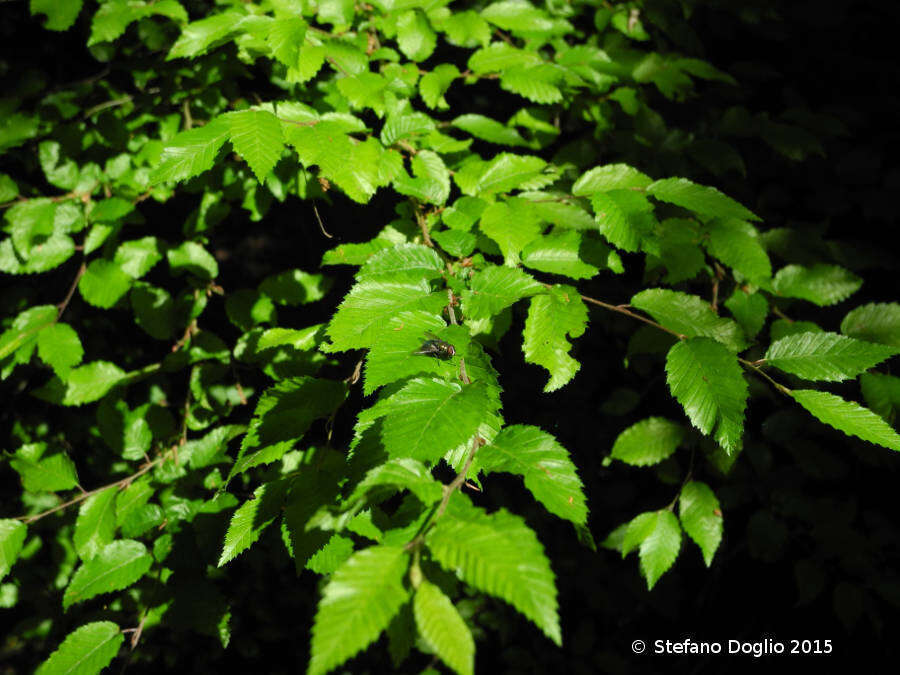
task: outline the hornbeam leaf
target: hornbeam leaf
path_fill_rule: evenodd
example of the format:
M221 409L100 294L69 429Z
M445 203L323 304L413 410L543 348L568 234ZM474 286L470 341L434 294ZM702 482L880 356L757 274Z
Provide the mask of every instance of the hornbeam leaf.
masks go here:
M323 592L314 621L308 675L323 675L350 658L376 640L409 597L402 581L409 563L409 554L401 547L374 546L356 553L335 571Z
M640 514L628 524L622 545L623 557L639 546L640 567L648 585L648 589L652 589L661 576L673 565L679 553L681 542L681 528L675 514L665 509L658 511Z
M227 115L230 139L234 149L248 164L259 182L262 183L280 158L284 144L280 120L270 112L263 110L245 110Z
M863 341L827 332L808 332L787 336L773 343L766 352L765 361L783 371L808 380L841 381L852 378L890 357L900 353L898 348Z
M381 486L388 486L401 489L407 489L415 495L425 505L433 504L439 501L443 495L442 484L432 477L431 473L421 462L408 458L391 459L371 469L356 487L347 501L351 503L364 497L368 491Z
M496 409L489 396L486 382L479 382L463 385L435 378L430 379L418 378L410 381L399 391L368 410L371 420L385 415L382 437L387 453L392 457L407 457L434 464L447 452L467 442Z
M719 502L711 488L704 483L696 481L689 481L682 488L679 498L679 516L683 529L688 535L701 549L705 564L709 566L721 541L723 528L723 518Z
M793 390L790 395L802 406L819 420L847 434L890 449L900 451L900 435L881 418L870 410L853 402L847 401L831 393L812 390Z
M669 178L654 182L646 188L647 192L660 200L680 206L706 217L731 218L742 220L760 220L760 218L739 203L714 188L697 184L684 178Z
M684 439L684 428L679 424L660 417L650 417L633 425L621 433L617 438L613 446L610 456L627 464L635 466L647 466L659 463L673 454Z
M81 602L97 595L123 589L137 581L150 569L153 558L142 543L132 540L119 540L106 545L98 554L85 562L75 573L66 589L63 599L63 608L66 609L76 602Z
M56 651L38 667L35 675L58 675L62 673L69 675L95 675L104 669L116 655L124 639L124 635L117 624L107 621L89 623L80 627L68 635Z
M577 338L584 333L588 317L587 309L577 290L570 286L554 286L549 292L532 298L525 324L523 335L523 349L526 361L546 368L550 373L551 377L544 389L545 392L553 391L563 386L571 380L580 368L580 364L569 355L570 345L567 337Z
M18 557L25 539L27 532L27 528L24 522L12 519L0 519L0 580L2 580L10 570Z
M380 281L363 281L356 284L345 297L328 326L327 331L333 342L331 349L338 351L371 347L379 333L386 328L391 318L401 312L411 310L423 310L438 315L447 301L445 293L432 293L427 281L421 280L417 284Z
M471 675L474 671L474 641L468 627L448 597L435 585L424 579L416 590L413 602L413 608L416 625L422 637L447 666L460 675Z
M647 289L636 294L631 300L631 305L648 313L664 326L688 337L703 336L713 338L733 351L740 351L746 347L743 331L733 320L718 317L707 302L696 296L666 289Z
M520 475L524 478L525 486L551 513L579 525L584 525L587 520L588 511L581 481L567 451L557 441L553 436L534 426L514 425L503 429L489 445L478 451L479 466L485 472L506 472Z
M862 340L900 347L900 303L871 303L853 309L846 315L841 324L841 332L848 336Z
M371 256L357 273L357 280L376 280L380 278L391 281L408 281L412 283L417 282L422 279L431 279L440 276L444 266L442 261L434 249L419 244L407 243L378 251Z
M86 560L91 558L102 550L112 541L116 525L116 512L115 505L118 488L113 486L91 496L82 503L76 520L73 541L76 550L81 558Z
M245 501L233 514L225 538L221 555L217 565L221 567L255 543L263 531L281 512L290 482L286 478L263 484L254 491L253 497Z
M595 276L599 271L597 267L586 262L580 257L579 252L582 247L582 236L579 232L572 230L556 232L537 238L525 246L522 252L522 262L527 267L551 274L560 274L576 279L586 279Z
M716 441L729 453L740 448L748 389L736 357L721 344L709 338L699 337L678 342L669 351L666 362L667 380L673 395L681 403L694 426L705 434L714 434Z
M635 169L625 164L612 164L594 168L581 175L572 187L572 194L578 196L589 196L597 192L604 192L612 190L629 189L645 189L653 182L650 177Z
M226 116L218 116L203 126L182 132L175 136L165 148L158 164L151 173L150 180L154 184L170 181L180 181L198 175L211 168L221 147L230 135L230 127Z
M473 275L469 283L469 288L462 292L461 299L464 316L468 319L489 319L520 299L538 294L544 291L544 287L522 269L505 266L491 266Z
M783 268L774 276L773 287L778 295L806 300L820 306L832 305L842 301L857 291L862 284L862 280L844 268L834 265L819 264L809 268L798 265L790 265Z
M749 279L758 281L768 279L772 274L771 264L768 255L759 240L756 230L749 223L732 219L716 219L707 224L709 238L706 244L711 254Z
M426 544L436 560L446 569L455 573L468 584L484 592L506 601L539 627L555 644L562 645L554 576L537 536L525 523L523 519L502 509L489 515L471 504L467 498L455 494L448 503L448 508L426 536Z

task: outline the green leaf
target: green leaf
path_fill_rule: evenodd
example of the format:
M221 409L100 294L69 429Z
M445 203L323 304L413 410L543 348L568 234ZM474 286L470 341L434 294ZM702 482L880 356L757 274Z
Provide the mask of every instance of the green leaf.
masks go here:
M547 294L535 296L531 300L523 333L523 351L527 362L539 365L547 369L551 377L544 389L545 392L555 391L569 382L580 369L580 363L568 355L571 345L566 337L577 338L584 333L588 317L587 308L576 289L570 286L556 285Z
M441 110L450 107L443 96L460 73L459 69L454 65L445 63L437 66L430 72L424 74L419 82L419 90L421 98L429 108Z
M156 184L169 181L181 181L198 175L212 168L216 157L221 147L228 138L231 132L227 117L220 116L201 127L184 131L175 136L166 146L156 166L150 174L151 183Z
M505 428L485 447L478 451L479 466L485 472L503 472L521 475L527 488L540 503L550 512L577 525L586 525L588 511L581 481L567 451L557 441L553 436L534 426L516 425Z
M124 635L117 624L106 621L90 623L80 627L68 635L63 642L37 670L35 675L96 675L106 667L116 655L124 639Z
M281 155L284 145L280 121L270 112L263 110L245 110L227 115L230 140L235 150L248 164L259 182L262 183L274 167Z
M27 528L24 522L13 519L0 519L0 580L2 580L10 570L14 564L21 550L27 534Z
M439 155L429 150L421 150L413 157L410 163L415 179L403 172L394 179L394 189L401 194L413 197L424 202L440 205L445 204L450 192L450 174L444 162Z
M851 310L844 318L841 324L841 332L848 336L862 340L900 347L900 303L870 303Z
M17 352L16 362L24 363L30 360L34 347L37 342L40 332L54 323L59 315L58 308L51 305L41 305L26 309L13 320L9 328L0 335L0 361Z
M439 30L446 32L446 38L450 43L460 47L486 46L490 42L491 34L491 29L488 23L477 12L470 10L452 12L439 26Z
M847 434L890 449L900 451L900 435L880 417L868 409L830 393L812 390L793 390L790 395L803 407L819 420Z
M589 196L597 192L605 192L613 190L638 189L643 190L652 184L652 179L643 173L625 164L612 164L596 167L581 175L572 187L572 194L578 196Z
M750 280L759 281L767 279L772 275L771 264L768 255L762 245L754 228L746 222L730 219L716 219L706 225L709 238L706 244L709 251L712 255Z
M78 484L77 474L74 462L64 453L57 452L47 456L42 456L46 447L44 443L37 443L22 446L10 459L10 466L20 474L24 488L30 492L59 491L71 489Z
M247 549L256 542L263 531L281 513L289 484L285 479L263 484L254 491L253 497L247 500L234 512L224 539L223 549L217 566L221 567Z
M562 643L557 606L557 595L554 576L539 540L523 519L502 509L489 515L472 505L467 498L456 496L449 501L447 509L426 536L426 544L436 560L446 569L456 573L463 581L477 589L506 601L533 622L557 645Z
M38 332L37 344L39 357L52 368L60 379L66 379L72 367L81 362L84 352L79 337L72 327L64 323L55 323Z
M176 308L171 296L166 290L143 282L137 282L133 285L130 295L130 300L136 324L152 337L161 340L167 340L171 338L175 328Z
M526 147L528 144L518 131L491 118L478 114L466 114L457 117L451 122L452 126L462 130L479 139L500 145L519 147ZM424 84L424 79L420 87Z
M356 487L347 501L352 502L363 498L367 492L382 486L388 486L400 489L409 489L425 506L437 503L443 497L443 489L441 484L433 478L429 470L421 462L408 458L391 459L368 471L365 477Z
M541 175L546 165L546 161L534 156L526 156L501 153L497 155L480 170L474 195L491 195L503 192L508 192L516 188L536 188L547 182L540 180L536 181Z
M512 267L492 265L473 275L470 280L468 289L464 290L461 295L463 313L466 318L474 320L491 318L521 299L544 292L544 287L521 269Z
M335 571L323 592L313 626L311 652L308 675L323 675L350 658L376 640L409 596L402 582L409 563L409 554L401 547L375 546L356 553Z
M601 234L612 244L627 251L635 252L640 249L644 240L651 232L655 223L652 213L652 206L645 196L630 190L611 190L607 192L597 192L592 195L591 202Z
M705 337L689 338L676 344L669 351L666 363L667 379L671 392L684 408L693 425L705 434L713 434L717 442L730 453L740 448L744 414L748 393L747 385L736 357L718 342Z
M83 4L82 0L70 0L66 2L56 2L53 0L30 0L30 9L32 16L39 14L46 14L47 20L44 24L45 28L55 31L64 31L68 29L73 25L79 14L82 8Z
M331 279L320 274L311 274L298 269L284 271L268 277L260 284L259 291L281 305L295 306L315 302L325 297L331 285Z
M303 44L308 24L300 17L278 18L266 37L266 42L275 58L289 68L297 66L299 57L299 52Z
M84 560L88 560L96 555L112 541L116 525L116 515L115 504L118 488L113 486L91 496L84 501L80 507L73 536L73 542L80 558Z
M631 305L648 313L661 324L667 328L687 337L710 337L736 352L743 350L746 346L743 332L734 321L717 316L708 303L696 296L666 289L648 289L637 294L631 299Z
M108 309L114 306L123 295L129 290L132 280L115 262L97 258L88 265L78 284L78 289L85 301L94 306L104 309Z
M472 233L459 230L449 229L431 233L432 239L437 242L441 248L451 255L459 258L463 258L471 255L477 244L477 237Z
M370 409L371 420L385 415L382 434L385 449L390 457L407 457L434 464L447 452L467 442L477 431L486 418L492 411L485 383L477 382L465 386L435 378L430 379L418 378L410 381L399 391Z
M331 575L346 562L354 552L353 540L343 536L335 534L330 537L325 545L309 558L304 567L320 575Z
M507 200L491 204L483 212L479 226L481 231L496 242L503 254L506 264L511 266L519 263L519 255L525 246L541 234L542 227L529 202L523 199L514 197Z
M226 11L188 24L182 28L182 32L168 53L167 60L183 57L191 57L205 53L212 44L223 39L235 28L237 23L242 19L242 14L234 11Z
M695 543L700 547L706 566L710 566L714 555L721 541L723 529L723 518L719 502L711 488L704 483L696 481L689 481L683 486L679 496L679 516L682 528Z
M399 283L380 281L364 281L356 284L344 298L326 331L332 340L332 350L339 351L371 347L379 333L385 329L392 317L404 311L421 310L438 315L447 301L446 294L432 292L427 282L423 280L418 283Z
M654 182L646 188L647 193L662 201L674 204L692 211L704 217L717 218L734 218L740 220L751 220L758 221L760 218L740 204L714 188L697 184L684 178L669 178Z
M409 10L399 15L397 19L397 42L401 52L410 59L417 62L427 59L435 49L436 43L436 36L423 12L416 10Z
M172 271L184 271L205 280L215 279L218 275L218 265L214 257L199 243L191 241L186 241L178 247L167 251L167 258Z
M379 251L372 255L357 273L357 279L361 281L383 279L387 281L407 281L411 283L417 282L421 279L433 279L438 277L442 274L444 267L442 260L434 250L420 244L407 243Z
M678 518L668 509L641 514L631 521L626 529L622 546L623 557L639 546L640 569L647 582L648 589L652 589L661 576L673 565L679 553L681 542L681 529Z
M437 654L446 665L460 675L471 675L474 671L474 642L470 630L449 598L435 585L423 579L416 590L413 602L413 608L416 625L420 634L429 647Z
M753 339L760 331L764 325L769 312L769 305L764 295L760 292L748 293L737 287L733 294L724 304L740 325L748 339Z
M852 273L838 266L818 264L808 268L800 265L790 265L783 268L775 275L772 286L778 295L806 300L820 306L832 305L842 301L857 291L862 284L862 280Z
M242 444L241 450L229 475L228 480L254 466L278 460L305 434L314 420L328 415L342 403L347 393L342 382L308 377L297 377L282 381L271 387L261 396Z
M871 409L890 423L896 410L900 408L900 377L876 373L866 373L860 376L860 385L865 400Z
M543 104L550 104L562 101L564 95L558 85L564 74L560 67L552 64L544 63L533 66L513 66L502 71L500 85L502 89L519 95L533 102Z
M423 113L408 113L404 114L390 114L380 134L380 140L386 147L406 139L416 139L436 129L435 120Z
M547 273L563 275L577 279L586 279L595 276L600 270L596 267L586 262L579 256L579 252L582 247L582 236L579 232L571 230L552 233L538 238L526 245L522 252L522 261L525 266Z
M156 237L149 236L140 239L123 242L116 251L114 261L127 275L134 279L142 277L154 267L162 258L159 242Z
M104 361L93 361L71 370L65 383L56 377L42 388L34 392L36 396L51 402L67 406L79 406L99 400L104 396L118 383L126 377L126 373L114 364Z
M66 589L63 599L63 608L68 609L72 604L86 600L101 594L123 589L137 581L150 569L153 559L143 544L133 540L119 540L106 545L98 554L85 562L75 573Z
M610 456L632 466L647 466L659 463L673 454L679 445L683 442L685 434L684 429L681 425L661 417L650 417L633 425L621 433L617 438L613 446Z
M900 353L900 349L859 340L828 332L806 332L785 337L773 343L766 352L765 361L783 371L808 380L841 381L852 378L890 357Z

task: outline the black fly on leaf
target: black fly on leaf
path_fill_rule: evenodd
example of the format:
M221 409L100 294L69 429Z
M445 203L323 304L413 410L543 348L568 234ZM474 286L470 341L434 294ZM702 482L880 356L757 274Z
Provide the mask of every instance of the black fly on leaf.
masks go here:
M414 355L424 355L431 356L443 360L448 360L455 355L455 349L453 345L439 338L431 332L426 332L427 339L418 350L413 352Z

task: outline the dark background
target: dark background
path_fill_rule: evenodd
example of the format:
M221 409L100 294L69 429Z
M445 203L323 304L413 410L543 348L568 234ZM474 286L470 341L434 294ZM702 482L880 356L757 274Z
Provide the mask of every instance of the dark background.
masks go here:
M635 326L627 318L600 314L592 307L592 324L573 352L583 367L575 380L556 394L542 394L543 371L522 361L520 311L493 358L503 386L506 422L536 424L556 435L570 451L583 479L591 512L590 527L597 541L641 511L662 508L674 497L694 455L693 475L716 489L725 515L725 538L708 570L694 544L686 542L675 566L648 593L634 555L622 561L615 551L583 547L570 526L550 519L515 479L492 476L475 500L489 507L503 505L526 516L544 544L558 578L564 647L559 650L505 604L485 598L461 603L475 625L478 672L539 673L710 673L792 667L832 668L836 662L873 658L885 668L898 656L900 542L895 516L899 458L829 430L773 394L754 398L748 411L745 449L727 477L702 460L702 446L653 470L602 464L618 432L647 415L681 416L666 387L660 357L639 355L623 363ZM741 3L741 12L725 2L698 6L689 22L703 49L695 52L740 79L740 90L725 92L720 85L701 86L698 99L682 103L653 101L665 119L690 128L695 119L715 120L734 104L775 118L791 107L826 112L846 125L847 134L823 137L826 156L791 162L755 137L729 139L743 155L748 175L711 176L694 167L697 177L741 199L764 218L763 229L790 228L794 247L785 258L773 253L776 267L821 252L859 272L867 281L850 305L898 300L896 226L898 84L896 60L890 53L900 23L893 3ZM318 596L315 576L307 571L298 579L273 527L258 545L229 565L220 587L232 604L232 644L224 652L215 638L168 622L147 632L127 669L131 672L241 670L248 672L294 672L305 669L310 624ZM340 242L367 240L392 219L394 202L383 191L365 208L339 196L319 210L334 240L323 238L307 204L295 201L274 206L261 225L249 226L237 212L218 228L213 243L225 290L254 286L268 274L292 267L315 271L323 252ZM50 35L11 2L0 6L0 29L9 61L41 68L52 75L48 87L95 74L102 69L84 49L84 15L75 31ZM698 641L759 640L831 639L834 656L716 657L633 655L632 640L685 639ZM622 278L601 277L580 287L583 294L623 303L644 283L638 260L626 259L628 271ZM182 196L166 205L143 204L148 231L175 239L194 202ZM352 270L342 269L326 301L281 316L281 325L307 325L324 319L352 282ZM188 545L200 560L215 560L223 527L220 517L197 520ZM449 95L451 110L482 104L498 111L519 107L490 86ZM10 392L1 420L6 430L15 415L63 415L20 392ZM393 672L383 641L346 666L349 672ZM817 310L802 304L782 308L835 331L847 307ZM228 341L238 336L220 305L211 304L202 322ZM356 409L365 403L358 392L337 418L336 435L348 438ZM66 268L40 279L52 303L73 271ZM415 652L400 670L417 673L432 660ZM329 375L350 374L357 356L347 354ZM111 325L107 339L86 347L100 354L117 341ZM15 475L4 469L1 488L6 495L17 490ZM73 323L92 310L82 305L70 308ZM12 672L27 672L24 661L12 662ZM596 141L598 155L610 158L603 141ZM251 71L240 86L254 87ZM161 348L147 338L147 350Z

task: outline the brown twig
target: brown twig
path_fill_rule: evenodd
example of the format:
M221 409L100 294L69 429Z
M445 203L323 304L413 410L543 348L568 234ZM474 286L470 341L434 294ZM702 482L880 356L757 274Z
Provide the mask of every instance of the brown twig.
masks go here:
M454 479L449 484L444 486L444 494L433 519L432 522L440 517L445 511L451 495L465 483L467 477L467 473L471 466L476 452L486 442L480 436L476 436L471 449L464 464Z
M61 318L71 300L81 278L86 270L86 264L82 262L77 271L64 299L59 303L57 321Z
M422 211L421 205L417 202L414 201L414 210L417 222L423 235L423 243L430 248L434 248L434 244L430 236L427 220Z

